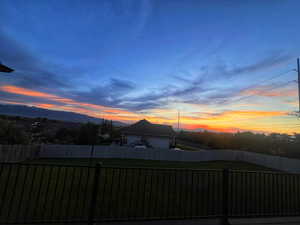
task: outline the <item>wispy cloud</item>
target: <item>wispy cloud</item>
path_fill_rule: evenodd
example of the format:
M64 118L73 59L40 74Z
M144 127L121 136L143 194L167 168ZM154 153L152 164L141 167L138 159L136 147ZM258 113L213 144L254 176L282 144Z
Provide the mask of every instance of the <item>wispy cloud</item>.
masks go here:
M294 58L294 55L281 51L276 51L261 60L249 65L242 66L231 69L226 69L226 66L224 71L226 75L230 75L230 76L239 74L250 73L261 71L272 68L272 67L281 65L282 64Z
M132 82L131 81L112 78L108 83L101 85L98 86L93 88L88 91L79 91L81 92L76 91L72 92L72 95L77 99L81 101L113 107L120 107L126 96L126 95L130 93L136 89L136 85Z
M247 96L251 95L255 96L272 97L296 97L298 93L297 88L293 86L284 87L277 89L275 88L280 87L280 83L279 85L273 84L269 85L260 85L256 87L250 88L252 89L247 89L238 94L242 96Z
M149 92L141 96L129 99L133 110L137 110L150 109L150 107L163 107L167 99L171 99L179 102L191 104L200 104L213 105L228 104L232 102L233 98L239 95L244 95L250 92L248 87L244 85L240 86L230 87L225 86L223 87L214 87L214 84L222 80L226 83L228 78L243 74L250 74L256 72L263 71L282 64L294 57L286 52L278 51L252 64L248 65L234 67L230 67L225 64L219 64L212 68L205 67L201 69L196 77L191 74L187 71L184 76L174 75L172 76L181 84L173 85L169 85L161 88L160 90Z

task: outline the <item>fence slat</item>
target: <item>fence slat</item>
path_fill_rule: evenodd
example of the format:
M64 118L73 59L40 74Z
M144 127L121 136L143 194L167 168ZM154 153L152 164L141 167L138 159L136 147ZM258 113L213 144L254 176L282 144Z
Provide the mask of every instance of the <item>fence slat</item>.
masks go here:
M21 222L46 223L81 221L89 224L110 220L190 219L210 216L222 218L223 224L228 224L228 217L275 216L294 216L299 215L300 197L299 188L300 176L280 172L216 170L141 168L103 167L99 165L92 167L77 166L22 164L14 163L10 164L1 164L0 185L0 224Z

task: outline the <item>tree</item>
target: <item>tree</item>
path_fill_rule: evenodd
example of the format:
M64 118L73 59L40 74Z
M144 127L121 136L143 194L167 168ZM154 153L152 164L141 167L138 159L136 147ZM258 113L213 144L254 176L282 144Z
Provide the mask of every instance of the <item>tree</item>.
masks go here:
M248 132L238 132L234 134L228 133L217 133L205 131L203 132L192 132L182 131L178 134L177 139L182 140L187 142L200 144L207 148L216 149L227 149L247 151L255 152L260 153L277 155L289 157L300 158L300 134L289 135L287 134L274 133L268 134L270 135Z
M99 125L98 125L88 122L88 123L81 125L80 129L79 130L79 134L77 142L77 144L86 145L98 144L100 142L99 135Z
M79 132L78 129L75 129L61 128L57 130L54 137L54 142L60 144L75 144L79 136Z
M0 119L0 144L29 144L30 140L29 135L21 128L16 125L15 122L13 122L5 120Z

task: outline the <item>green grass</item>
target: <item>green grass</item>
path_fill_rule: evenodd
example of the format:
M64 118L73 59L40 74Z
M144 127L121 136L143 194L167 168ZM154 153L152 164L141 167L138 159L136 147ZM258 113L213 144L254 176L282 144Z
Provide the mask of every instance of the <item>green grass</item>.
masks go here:
M67 165L80 165L87 166L89 165L94 166L98 162L102 162L103 166L116 167L132 167L169 168L179 168L202 169L222 169L227 168L237 170L264 171L268 170L272 170L272 169L265 167L257 165L244 162L236 161L218 161L196 162L189 162L167 161L148 160L136 159L127 159L105 158L92 159L80 158L71 158L67 159L55 158L50 159L42 159L27 161L24 163L37 164L44 164Z
M188 151L198 151L202 149L199 147L195 147L187 145L181 144L176 144L176 148L177 147L183 150Z

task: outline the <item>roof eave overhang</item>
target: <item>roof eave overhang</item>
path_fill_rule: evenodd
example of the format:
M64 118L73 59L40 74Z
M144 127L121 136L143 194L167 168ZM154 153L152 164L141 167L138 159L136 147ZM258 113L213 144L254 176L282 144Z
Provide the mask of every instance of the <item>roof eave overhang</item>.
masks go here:
M14 71L14 70L2 64L0 64L0 72L4 72L9 73Z

